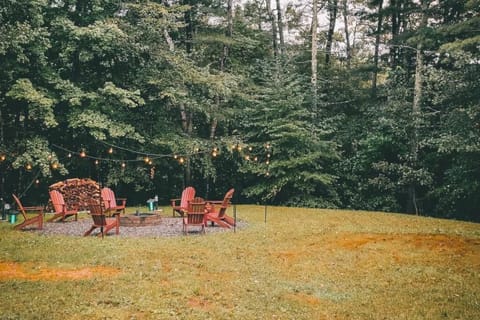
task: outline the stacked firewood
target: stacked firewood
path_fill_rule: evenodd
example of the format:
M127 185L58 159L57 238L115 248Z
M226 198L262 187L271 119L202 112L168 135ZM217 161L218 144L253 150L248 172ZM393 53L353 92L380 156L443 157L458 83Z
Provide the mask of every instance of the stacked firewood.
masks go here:
M88 210L88 200L93 198L94 199L100 199L101 195L101 190L99 184L95 181L91 179L87 178L80 179L78 178L72 178L74 179L69 179L55 183L49 186L49 191L56 190L60 192L63 196L65 202L68 208L72 208L77 206L80 211L84 210ZM54 211L50 200L48 205L47 210Z

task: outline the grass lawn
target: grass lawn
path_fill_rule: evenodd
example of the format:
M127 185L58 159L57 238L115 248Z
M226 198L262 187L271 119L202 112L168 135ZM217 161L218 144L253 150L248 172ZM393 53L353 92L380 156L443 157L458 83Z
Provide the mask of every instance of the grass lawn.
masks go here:
M235 232L198 235L158 238L120 238L113 235L103 239L94 237L44 236L31 232L12 231L12 224L0 222L0 319L285 319L480 319L480 224L396 214L333 210L268 207L267 223L264 222L264 206L237 206L237 216L249 225ZM170 214L170 209L164 208L164 214Z

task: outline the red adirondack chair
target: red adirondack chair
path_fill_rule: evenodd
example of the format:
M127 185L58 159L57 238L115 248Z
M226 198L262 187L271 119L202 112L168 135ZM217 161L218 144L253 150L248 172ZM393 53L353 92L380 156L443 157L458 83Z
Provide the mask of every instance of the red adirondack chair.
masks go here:
M188 202L192 200L195 196L196 190L191 186L184 189L180 198L171 199L170 202L171 200L172 211L173 211L172 215L175 216L175 212L178 212L180 216L184 217L184 213L188 210Z
M112 214L121 213L125 213L126 202L127 198L116 198L114 193L110 188L106 187L104 187L101 191L101 195L105 208L106 211Z
M206 219L214 224L215 223L222 227L229 228L235 225L235 219L227 215L226 212L231 202L234 192L233 188L226 192L223 201L214 201L206 200L207 204L206 208L207 212Z
M40 231L43 227L43 207L39 206L36 206L24 207L19 199L16 195L12 194L13 197L17 205L17 208L21 213L24 219L24 221L13 228L17 230L22 229L29 225L37 224ZM29 213L35 213L35 216L29 218L27 215L27 211Z
M188 226L197 226L201 227L200 232L205 234L205 227L207 222L206 217L205 207L206 203L204 199L199 197L197 197L190 201L189 200L188 209L184 214L183 221L183 231L185 235L188 235Z
M63 195L59 191L55 190L51 190L49 193L52 204L55 212L53 217L52 217L46 221L51 222L59 218L63 222L67 218L73 216L75 221L77 221L78 211L78 204L74 204L71 208L68 208L64 200Z
M84 233L84 237L90 235L96 228L100 228L100 233L97 235L104 237L111 229L115 228L116 235L119 235L120 222L119 218L120 214L119 212L115 213L112 217L108 217L105 215L104 206L101 202L97 202L94 200L89 200L88 204L93 223L89 230Z

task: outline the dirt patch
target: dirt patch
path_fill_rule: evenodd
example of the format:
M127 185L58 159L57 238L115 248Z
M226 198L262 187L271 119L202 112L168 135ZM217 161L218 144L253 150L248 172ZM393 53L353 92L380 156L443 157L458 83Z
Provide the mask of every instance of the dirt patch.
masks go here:
M459 254L480 251L480 240L474 239L470 239L454 235L436 234L345 234L333 240L331 245L337 245L346 249L357 249L366 245L387 244L397 246L411 246L417 249L424 249L437 252L453 252Z
M210 303L206 299L199 297L191 297L188 302L188 306L192 308L207 311L211 309L212 309L212 307Z
M63 269L47 267L41 267L31 264L24 264L13 262L0 262L0 281L9 280L45 281L83 280L95 277L110 277L117 276L120 272L120 270L114 268L101 266L95 267L89 267L77 269Z

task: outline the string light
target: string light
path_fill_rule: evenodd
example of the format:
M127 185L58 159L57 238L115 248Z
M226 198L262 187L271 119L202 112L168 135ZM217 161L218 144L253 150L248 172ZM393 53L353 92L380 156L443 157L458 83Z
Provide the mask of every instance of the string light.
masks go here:
M26 169L26 170L30 171L32 168L32 166L29 162L28 165L27 163L25 167Z
M94 165L99 165L99 161L97 158L94 163L96 164Z
M111 146L108 150L108 153L111 154L113 153L113 149Z
M185 158L181 157L179 159L179 163L182 164L183 164L185 160L183 159Z
M86 157L86 153L83 149L80 153L80 157L83 158L85 158Z
M123 161L121 165L122 169L125 169L126 165L125 161L124 163Z
M55 162L51 164L52 169L56 170L58 168L58 164L59 163Z
M0 156L0 161L5 161L6 159L6 155L2 154Z
M144 159L144 162L148 164L152 162L151 161L149 157L147 155Z

